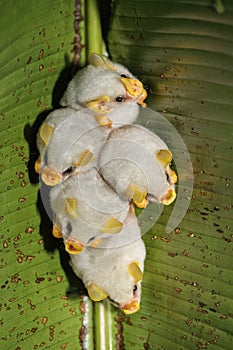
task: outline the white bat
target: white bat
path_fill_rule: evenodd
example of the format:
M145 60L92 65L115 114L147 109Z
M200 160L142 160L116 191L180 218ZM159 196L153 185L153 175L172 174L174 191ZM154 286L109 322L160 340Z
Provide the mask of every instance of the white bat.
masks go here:
M127 314L135 313L140 308L141 283L144 268L145 247L141 237L141 233L131 200L140 207L145 207L149 200L157 200L167 204L171 203L175 197L174 183L176 182L176 175L170 168L171 154L164 142L155 135L141 127L125 125L135 121L139 112L139 105L146 106L144 102L147 94L141 82L137 79L123 66L102 58L96 54L91 54L89 65L78 72L69 84L61 102L64 108L52 112L41 126L37 138L37 145L41 156L34 166L46 185L53 186L50 192L50 200L55 218L53 234L58 237L63 237L66 249L70 255L74 272L82 279L92 300L99 301L107 297Z
M143 242L140 238L126 245L115 248L95 248L87 247L80 255L71 255L71 265L76 275L82 279L88 291L90 298L95 301L99 301L108 297L115 306L119 307L127 314L131 314L139 310L140 306L141 286L141 281L143 276L145 253L145 247Z
M95 119L83 109L78 111L70 108L64 108L51 113L47 118L40 128L37 138L37 144L41 155L39 160L36 164L37 168L41 175L42 180L46 185L53 186L61 182L74 172L79 171L86 171L95 166L101 149L108 136L110 129L101 127Z
M38 132L36 141L38 150L39 150L40 156L35 165L35 169L39 174L41 167L42 159L45 149L49 143L52 137L52 135L55 129L65 121L69 115L73 113L73 110L70 108L61 108L63 109L58 109L50 113L40 127L39 131Z
M72 176L62 183L52 188L50 192L50 197L51 207L55 214L55 223L54 230L55 236L59 235L63 237L67 251L72 254L79 254L87 244L94 247L98 246L105 237L111 237L111 241L107 240L106 245L112 244L112 246L116 246L120 244L124 244L135 238L140 236L140 231L135 220L131 220L135 215L130 208L129 202L120 198L115 191L106 184L95 168L92 170Z
M139 110L139 105L146 106L143 102L147 95L146 91L143 87L142 83L131 74L125 67L121 65L102 58L96 54L90 55L90 64L76 73L76 74L69 84L67 89L63 97L60 102L62 106L78 109L87 107L90 112L102 126L114 127L133 122L136 120Z
M99 166L100 172L106 182L124 199L132 200L137 206L142 208L147 206L149 200L161 202L166 205L168 205L173 202L176 196L174 185L177 180L176 173L169 167L172 160L172 156L167 146L159 137L142 126L134 125L126 125L112 130L108 138L101 151Z

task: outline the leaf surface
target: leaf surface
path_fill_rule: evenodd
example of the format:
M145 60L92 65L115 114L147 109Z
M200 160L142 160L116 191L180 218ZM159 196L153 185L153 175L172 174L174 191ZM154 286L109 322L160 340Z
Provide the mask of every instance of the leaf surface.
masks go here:
M232 142L233 124L232 120L233 106L232 66L233 42L233 7L231 1L223 1L225 12L219 15L210 1L115 1L113 20L109 35L109 48L112 59L127 66L143 81L149 90L148 106L163 115L175 128L185 143L192 161L194 181L193 193L189 208L183 220L170 233L166 233L166 225L175 205L165 208L162 215L154 226L143 236L147 249L147 256L143 284L142 301L140 311L123 324L125 349L230 349L232 345L233 314L232 301L233 294L232 247ZM160 135L165 135L164 131L153 117L147 119L141 116L137 122L145 125ZM177 137L171 134L166 135L168 140ZM178 175L185 171L185 167L178 169Z

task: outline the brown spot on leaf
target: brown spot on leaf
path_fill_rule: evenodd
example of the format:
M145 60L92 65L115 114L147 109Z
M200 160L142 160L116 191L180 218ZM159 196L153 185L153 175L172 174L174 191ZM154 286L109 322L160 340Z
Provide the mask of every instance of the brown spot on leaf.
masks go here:
M32 56L29 56L28 60L27 60L26 64L29 64L31 62L32 58Z
M171 242L171 240L170 239L165 237L161 237L161 240L167 243Z
M42 71L44 68L44 66L45 65L41 64L39 66L39 71Z
M38 60L39 60L43 57L44 53L44 49L41 49L38 56Z
M42 324L46 324L48 320L48 317L43 317L41 322Z

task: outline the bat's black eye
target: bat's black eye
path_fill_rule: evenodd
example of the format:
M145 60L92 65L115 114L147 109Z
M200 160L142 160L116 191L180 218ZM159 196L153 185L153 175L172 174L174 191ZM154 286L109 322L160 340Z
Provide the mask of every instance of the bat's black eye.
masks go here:
M70 167L64 171L63 174L63 175L67 175L71 173L72 173L72 172L74 169L74 167Z
M116 102L123 102L124 101L124 97L123 96L119 96L116 98Z
M72 231L72 226L70 222L68 222L66 226L66 230L69 235Z
M128 77L124 74L121 74L122 79L123 78L127 78Z
M133 294L134 292L134 295L137 290L137 286L136 283L133 287Z

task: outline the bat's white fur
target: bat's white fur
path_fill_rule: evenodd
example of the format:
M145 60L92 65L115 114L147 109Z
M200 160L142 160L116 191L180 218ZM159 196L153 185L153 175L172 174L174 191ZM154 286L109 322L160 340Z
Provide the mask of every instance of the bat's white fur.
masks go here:
M71 108L60 108L62 109L58 109L50 113L42 124L41 123L40 129L46 123L54 129L54 130L66 121L68 117L74 113L74 110ZM40 132L38 132L37 137L37 147L41 155L43 154L45 147L45 145L40 136Z
M136 125L126 125L119 128L112 130L107 141L103 147L101 152L99 166L101 174L107 183L124 199L130 199L126 193L127 188L130 184L134 184L143 192L148 192L150 200L160 201L163 196L172 185L169 182L165 170L156 157L156 153L163 149L168 149L166 144L159 137L142 126Z
M128 267L129 264L135 261L139 263L140 268L143 272L144 267L145 251L145 247L143 242L140 238L129 244L121 247L115 248L100 249L87 247L80 255L71 255L72 267L77 276L82 279L87 288L92 282L102 289L113 300L121 307L126 304L128 304L136 298L133 292L133 288L135 284L133 277L129 274ZM138 289L137 292L137 301L140 302L141 282L137 282Z
M129 78L135 78L123 65L110 62L117 70L111 70L107 68L107 66L96 67L91 64L76 73L76 74L69 84L67 89L63 97L60 102L62 106L66 106L78 109L86 107L87 102L98 99L102 96L107 95L110 97L110 102L106 104L112 110L107 116L113 123L113 127L128 123L133 123L136 119L139 112L139 107L137 104L137 98L133 99L129 99L128 93L120 79L122 74ZM123 96L126 100L123 102L116 102L117 96Z
M60 110L61 114L53 112L46 120L45 122L55 128L50 141L46 148L46 153L44 157L42 155L42 164L41 169L45 165L61 174L69 168L72 167L85 150L91 151L94 155L94 161L84 166L79 167L81 171L86 171L95 165L100 151L104 142L107 139L110 129L101 127L92 116L91 116L83 110L78 111L70 108L65 108ZM40 142L40 136L38 136L38 146ZM42 153L43 155L45 153L43 148Z
M126 223L121 233L112 234L106 233L101 233L100 231L109 219L114 218L123 223L127 218L129 211L129 202L123 200L106 184L98 173L96 169L93 169L87 172L72 176L62 183L52 188L50 192L50 196L51 206L56 216L56 220L60 223L62 233L65 240L71 237L84 243L92 243L94 238L100 238L109 236L113 237L120 235L124 237L124 233L129 225ZM75 218L72 219L70 215L64 209L64 205L66 198L74 198L77 202L77 208L75 212ZM135 238L138 233L139 229L134 224L135 234ZM114 242L111 243L116 245L120 244L119 237L114 244ZM73 231L67 230L67 224ZM132 233L131 236L127 239L132 239Z
M89 65L77 73L69 84L67 89L60 103L65 108L54 111L44 121L54 130L46 146L41 138L39 132L37 138L37 145L41 156L40 171L46 167L61 175L75 164L82 154L88 150L94 154L94 161L78 168L62 183L56 182L50 192L50 202L65 241L70 238L80 241L86 245L85 249L79 254L70 256L74 272L81 278L87 288L92 284L100 288L121 308L135 302L140 304L141 281L135 283L135 279L129 271L129 264L134 263L138 264L143 272L146 252L137 219L129 202L130 198L125 197L125 188L131 182L147 189L156 198L166 191L168 185L165 172L157 161L151 162L151 152L167 147L158 137L143 128L126 126L112 131L109 138L110 127L114 128L135 122L139 112L139 107L146 95L145 90L139 92L140 96L133 93L124 82L125 78L136 79L124 66L102 59L97 55L93 55ZM111 234L100 231L112 217L123 223L123 229L118 233ZM66 198L76 199L77 207L72 215L65 208ZM91 247L91 243L97 238L103 238L95 248ZM103 109L93 109L93 103L103 105ZM99 126L98 119L102 125L110 120L108 127ZM100 167L102 173L101 176L94 167ZM107 118L103 121L97 118L103 115ZM99 156L103 148L103 152L99 162ZM48 178L55 173L47 173ZM133 290L137 285L137 292ZM123 97L121 103L119 97ZM125 159L114 159L120 157Z
M123 223L123 228L121 232L117 234L113 235L105 235L104 238L98 247L99 248L114 248L121 247L130 243L131 243L139 238L140 238L141 234L141 230L140 230L137 218L134 212L130 209L128 213L126 218Z

